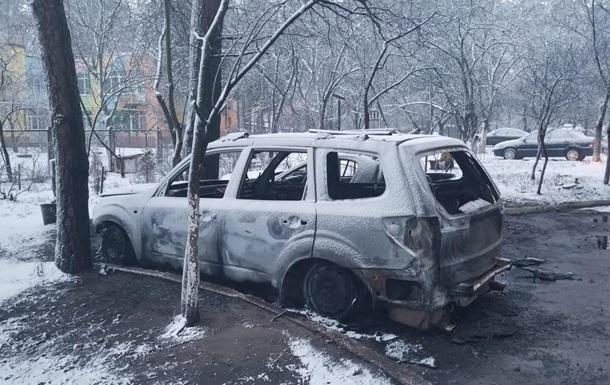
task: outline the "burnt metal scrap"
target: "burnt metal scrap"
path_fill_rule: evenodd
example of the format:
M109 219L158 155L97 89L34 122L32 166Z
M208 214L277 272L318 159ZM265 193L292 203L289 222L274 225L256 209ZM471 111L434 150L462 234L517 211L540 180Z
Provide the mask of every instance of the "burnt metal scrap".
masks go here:
M572 280L575 279L574 273L571 272L559 273L541 269L528 267L520 267L524 270L531 273L531 277L524 277L527 278L533 278L535 283L536 278L542 281Z
M523 267L536 266L544 263L546 260L538 258L530 257L523 257L525 258L520 258L512 260L512 262L513 266L518 267Z
M495 281L496 276L511 267L511 261L501 258L503 214L501 197L490 177L462 141L441 136L403 135L394 130L369 131L365 132L320 132L264 135L248 135L241 133L210 143L200 177L201 219L199 248L202 273L234 281L269 284L276 289L283 303L292 306L305 306L325 316L343 319L370 307L387 308L393 320L422 329L429 329L446 320L445 310L453 305L466 306L488 290L502 290L504 285ZM123 256L124 262L161 264L181 268L186 241L186 173L191 159L186 158L157 186L141 192L116 193L101 198L93 213L93 222L97 229L119 228L103 234L113 234L114 239L102 241L102 254L115 260Z

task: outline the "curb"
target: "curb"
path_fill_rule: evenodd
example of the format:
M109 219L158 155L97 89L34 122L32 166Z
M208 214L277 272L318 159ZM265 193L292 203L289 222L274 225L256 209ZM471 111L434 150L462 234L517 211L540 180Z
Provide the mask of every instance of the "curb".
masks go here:
M274 315L273 320L281 317L316 334L321 334L344 349L383 372L395 382L402 385L433 385L419 375L409 370L404 366L339 332L327 329L306 319L298 318L278 306L268 303L257 297L239 292L233 289L202 281L199 286L200 290L211 292L221 295L242 300L269 312ZM182 281L182 275L135 267L96 263L94 267L99 268L103 265L125 273L155 277L179 283Z
M566 202L565 203L541 205L517 207L509 207L505 208L504 213L508 215L538 213L561 210L574 209L578 209L595 207L604 206L610 206L610 200L590 200L588 201Z

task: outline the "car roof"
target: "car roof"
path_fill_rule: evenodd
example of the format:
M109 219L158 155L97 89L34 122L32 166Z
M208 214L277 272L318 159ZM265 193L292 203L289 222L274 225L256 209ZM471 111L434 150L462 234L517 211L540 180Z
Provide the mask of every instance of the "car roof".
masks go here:
M360 143L367 143L361 147L381 147L402 145L407 146L422 147L464 146L463 142L457 139L438 135L404 134L392 129L382 130L343 131L309 130L309 132L293 133L279 133L250 135L245 132L231 133L209 144L209 148L260 146L262 145L277 146L335 147L355 148L360 147Z

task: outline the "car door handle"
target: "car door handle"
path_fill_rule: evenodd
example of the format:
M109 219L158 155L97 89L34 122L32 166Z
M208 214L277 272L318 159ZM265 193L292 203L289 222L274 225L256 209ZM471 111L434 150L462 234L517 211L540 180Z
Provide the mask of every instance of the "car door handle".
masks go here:
M281 222L283 226L290 226L296 224L302 226L306 226L308 222L305 220L301 220L300 218L293 217L284 219Z

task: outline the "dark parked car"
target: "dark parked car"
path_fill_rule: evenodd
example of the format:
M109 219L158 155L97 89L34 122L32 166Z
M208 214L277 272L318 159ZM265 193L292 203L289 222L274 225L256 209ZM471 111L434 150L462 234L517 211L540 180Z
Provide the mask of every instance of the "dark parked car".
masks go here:
M501 128L490 132L487 134L486 145L494 145L505 141L518 139L528 134L527 132L519 129L509 128Z
M564 157L568 160L575 161L579 161L583 159L587 156L593 155L593 150L594 138L577 131L564 129L554 129L546 133L545 142L549 157ZM494 155L503 157L506 159L521 159L527 157L535 157L538 149L537 140L538 132L533 132L523 137L515 140L498 143L493 149Z

